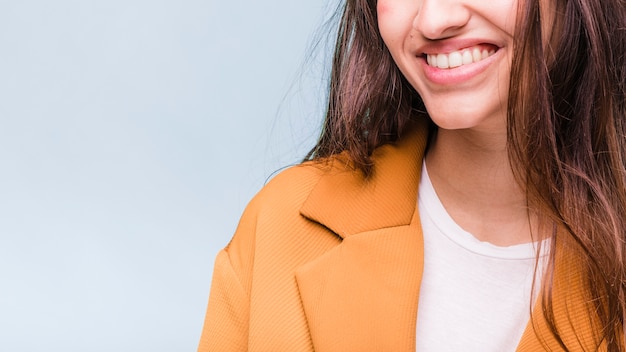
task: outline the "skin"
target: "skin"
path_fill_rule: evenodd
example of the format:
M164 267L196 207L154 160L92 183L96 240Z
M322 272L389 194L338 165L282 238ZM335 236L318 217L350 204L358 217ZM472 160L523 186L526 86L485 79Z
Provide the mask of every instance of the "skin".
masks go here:
M537 232L536 217L528 212L524 191L513 178L506 148L506 112L517 5L516 0L379 0L377 6L378 18L381 35L399 69L423 99L430 117L440 128L430 146L426 158L426 163L433 186L447 211L460 226L481 240L503 247L538 240L530 235ZM425 54L449 53L480 44L496 51L493 55L481 61L451 69L439 69L427 65Z

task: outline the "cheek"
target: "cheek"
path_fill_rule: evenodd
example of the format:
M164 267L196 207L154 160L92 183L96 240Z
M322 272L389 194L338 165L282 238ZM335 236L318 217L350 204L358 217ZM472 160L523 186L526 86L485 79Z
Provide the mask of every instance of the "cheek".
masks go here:
M389 12L390 8L390 6L389 1L384 0L380 0L378 1L377 2L377 13L379 18L382 16L384 16Z
M389 45L390 33L393 32L391 24L393 23L393 9L390 2L394 0L379 0L377 3L377 11L378 25L381 36L386 44Z
M377 10L378 24L381 36L391 51L393 46L398 45L408 36L412 29L412 22L414 18L413 14L416 1L412 0L379 0L377 3Z
M496 2L491 6L489 10L482 10L487 15L483 16L494 26L500 29L510 36L514 38L515 32L518 13L520 9L516 0L504 0L502 1Z

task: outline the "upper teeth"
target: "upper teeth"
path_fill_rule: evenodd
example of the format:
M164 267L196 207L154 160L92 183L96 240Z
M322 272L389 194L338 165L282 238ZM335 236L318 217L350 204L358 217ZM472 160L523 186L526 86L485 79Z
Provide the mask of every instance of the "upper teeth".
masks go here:
M492 49L490 50L474 47L452 52L445 54L427 54L427 61L428 65L444 69L457 67L468 64L474 63L482 60L494 54L496 50Z

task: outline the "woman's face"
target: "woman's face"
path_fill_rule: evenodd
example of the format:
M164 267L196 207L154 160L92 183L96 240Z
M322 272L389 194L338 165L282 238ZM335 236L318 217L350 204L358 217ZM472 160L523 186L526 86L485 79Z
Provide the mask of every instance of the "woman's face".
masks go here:
M377 9L381 35L398 67L422 98L430 116L439 127L447 129L460 129L473 128L502 131L505 125L507 101L513 45L513 36L516 20L517 0L378 0Z

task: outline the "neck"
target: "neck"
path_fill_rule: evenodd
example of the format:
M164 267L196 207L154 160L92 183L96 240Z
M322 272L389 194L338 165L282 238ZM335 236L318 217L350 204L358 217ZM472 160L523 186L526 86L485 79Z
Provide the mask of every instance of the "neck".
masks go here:
M505 136L479 132L472 130L448 130L440 129L430 145L426 159L426 164L431 181L442 203L452 218L464 229L480 240L503 246L532 242L531 230L535 227L530 224L535 222L529 215L525 192L516 181L511 169L507 152Z

